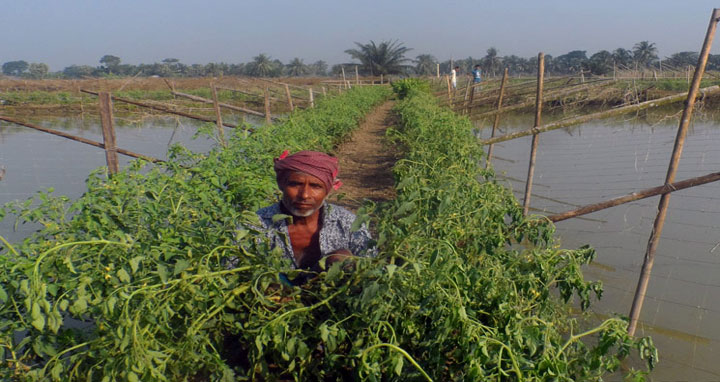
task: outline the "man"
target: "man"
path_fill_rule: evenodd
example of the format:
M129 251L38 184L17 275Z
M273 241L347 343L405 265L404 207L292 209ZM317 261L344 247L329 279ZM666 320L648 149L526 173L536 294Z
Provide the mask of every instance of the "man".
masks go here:
M472 70L473 79L473 83L480 83L481 81L481 72L480 65L475 65L473 71Z
M280 157L275 159L274 167L277 183L283 195L279 202L256 211L273 246L281 248L284 255L291 261L295 269L303 269L320 272L319 260L326 257L326 267L337 261L342 261L352 257L374 255L367 250L371 239L367 227L363 225L358 231L351 231L351 227L356 218L353 213L342 207L326 203L327 196L343 184L337 179L338 171L338 162L336 158L320 152L310 151L300 151L290 156L286 150ZM272 219L279 214L288 215L288 218Z
M459 66L455 66L451 71L451 84L453 89L457 89L457 73L459 69Z

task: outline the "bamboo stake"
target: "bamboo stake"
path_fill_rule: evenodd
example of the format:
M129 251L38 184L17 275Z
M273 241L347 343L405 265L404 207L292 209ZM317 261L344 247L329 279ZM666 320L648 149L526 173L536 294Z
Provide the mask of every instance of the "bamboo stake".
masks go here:
M451 86L449 76L447 75L445 75L445 77L447 85L447 94L449 102L452 102Z
M264 104L265 114L266 124L270 125L272 122L271 114L270 113L270 104L269 91L268 87L264 87Z
M380 74L380 83L381 85L384 84L384 75L382 74Z
M314 99L313 92L312 88L309 88L309 104L311 108L314 108Z
M105 151L108 170L110 174L115 174L119 171L119 167L117 154L116 139L113 123L112 102L110 95L106 92L101 92L98 97L103 137L103 144Z
M671 159L668 168L665 184L673 183L676 174L679 161L682 154L685 139L692 114L696 98L704 72L720 15L720 9L713 9L707 32L688 94L685 106L678 130ZM646 293L654 261L655 254L664 223L671 194L666 193L661 196L658 206L658 211L648 243L641 274L639 279L630 314L630 322L628 328L628 334L632 336L635 332Z
M588 214L612 207L642 199L673 192L713 182L720 180L720 172L710 174L652 188L646 189L615 198L609 200L580 207L576 209L553 215L546 217L553 222L557 222Z
M286 83L285 88L285 90L287 98L288 105L291 112L295 110L294 109L292 98L289 87Z
M440 65L438 62L436 65L436 78L440 79Z
M165 106L155 105L140 102L118 97L113 97L114 100L130 104L155 110L164 112L170 114L178 115L193 119L199 120L207 122L211 122L215 123L217 121L211 118L205 117L183 112L173 110ZM95 95L99 93L86 90L80 90L85 93ZM223 123L223 125L232 128L236 128L236 126L227 123Z
M530 206L530 202L535 165L538 144L539 134L533 134L531 149L525 193L523 205L523 215L527 216ZM541 122L543 86L544 78L544 53L540 52L538 56L538 77L536 99L536 108L534 128L539 127Z
M360 84L359 76L358 67L359 66L355 65L355 72L356 84Z
M322 91L323 97L326 97L327 95L326 87L324 86L322 86Z
M102 143L82 137L76 136L60 131L49 129L35 125L8 117L0 116L0 120L23 126L47 133L51 134L82 143L100 148L105 149L105 145ZM115 151L121 154L155 163L164 162L163 160L140 154L131 151L116 147Z
M241 112L258 116L262 117L266 116L262 113L249 109L233 105L218 102L218 106ZM214 104L214 101L203 97L188 94L174 91L172 93L173 95L189 99L196 101L210 104Z
M687 97L687 92L627 106L572 118L544 125L540 127L501 136L482 141L482 144L491 144L510 140L525 136L554 130L583 123L596 119L600 119L646 109L680 101ZM699 93L704 96L715 94L720 92L720 86L715 85L706 88L700 89Z
M500 88L500 92L497 101L497 110L501 110L505 88L507 82L508 70L507 66L504 71ZM495 118L491 132L491 138L494 137L495 133L498 130L501 113L496 113ZM487 154L486 165L486 169L489 168L491 162L493 151L494 146L492 143L488 148Z
M469 104L470 92L472 88L471 83L472 85L472 78L468 78L468 81L466 86L464 98L465 114L469 113L468 112Z
M218 100L217 90L214 83L211 85L213 98L213 103L216 115L216 122L218 130L218 137L220 142L223 147L227 147L227 142L225 141L225 137L223 128L222 117L220 107Z
M347 88L346 76L345 73L344 66L341 66L342 73L343 83L346 87Z

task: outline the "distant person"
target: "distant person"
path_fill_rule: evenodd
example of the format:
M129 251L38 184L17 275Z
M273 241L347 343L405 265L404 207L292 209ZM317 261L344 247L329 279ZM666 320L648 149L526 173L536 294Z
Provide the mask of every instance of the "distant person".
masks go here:
M459 66L455 66L451 71L451 84L453 89L457 89L457 73L459 70Z
M473 83L475 83L476 84L481 82L481 72L480 65L475 65L473 70L472 73L473 79Z

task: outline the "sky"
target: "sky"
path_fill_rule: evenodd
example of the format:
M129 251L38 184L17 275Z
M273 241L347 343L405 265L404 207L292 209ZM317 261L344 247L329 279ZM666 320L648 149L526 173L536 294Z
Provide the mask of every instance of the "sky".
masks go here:
M123 63L134 64L159 62L165 58L176 58L186 64L216 62L236 63L247 62L262 52L287 63L296 56L308 63L320 60L333 64L352 61L344 50L355 47L354 42L397 40L412 49L407 56L413 58L420 54L431 54L440 60L484 56L488 48L495 47L501 55L536 56L538 52L557 56L573 50L586 50L589 56L600 50L631 49L635 43L645 40L655 43L661 58L680 51L700 51L713 7L720 6L720 2L708 0L604 0L496 0L475 1L377 0L352 1L308 0L235 0L0 0L0 63L16 60L47 63L53 72L73 64L97 66L102 55L110 54L120 57ZM720 54L719 41L710 52Z

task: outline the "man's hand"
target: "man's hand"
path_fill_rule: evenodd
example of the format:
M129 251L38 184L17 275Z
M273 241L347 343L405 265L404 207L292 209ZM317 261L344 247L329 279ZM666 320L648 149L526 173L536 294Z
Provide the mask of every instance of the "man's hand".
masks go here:
M327 256L326 261L326 267L329 267L336 262L342 262L346 260L351 260L355 258L351 251L347 249L340 249L333 252Z

